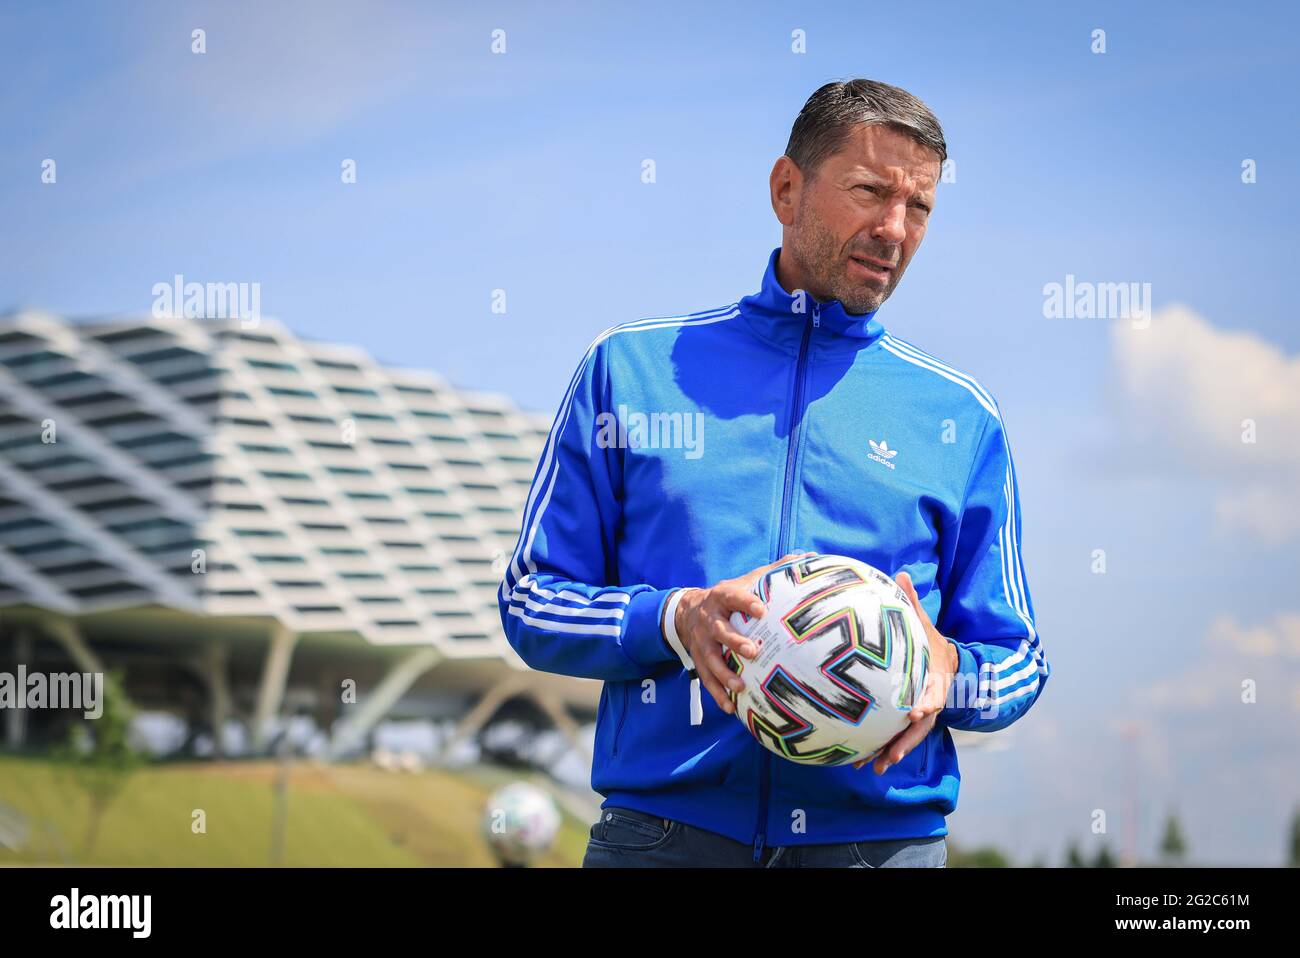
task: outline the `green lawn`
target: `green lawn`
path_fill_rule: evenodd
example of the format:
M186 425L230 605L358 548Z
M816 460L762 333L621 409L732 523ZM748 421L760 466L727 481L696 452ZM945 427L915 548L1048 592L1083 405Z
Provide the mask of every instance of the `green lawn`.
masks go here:
M27 845L17 852L0 847L0 864L77 864L127 866L265 866L271 864L275 765L265 762L160 764L137 770L104 815L93 851L83 854L89 819L89 798L58 763L42 758L0 756L0 803L22 814L27 822ZM390 773L365 765L302 764L292 765L288 779L283 864L289 866L489 866L494 863L479 835L479 818L491 789L520 775L481 767L463 774L440 771ZM585 847L588 826L567 816L554 848L536 864L554 867L578 866ZM194 834L190 826L195 808L206 812L206 834Z

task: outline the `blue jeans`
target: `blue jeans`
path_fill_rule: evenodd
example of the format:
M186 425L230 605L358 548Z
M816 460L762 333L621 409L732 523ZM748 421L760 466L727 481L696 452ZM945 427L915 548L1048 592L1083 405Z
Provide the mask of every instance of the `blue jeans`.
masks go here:
M838 867L861 868L896 867L946 867L947 847L943 836L934 837L822 845L766 846L756 863L752 846L703 829L628 808L607 806L590 830L589 841L583 863L583 868L604 867Z

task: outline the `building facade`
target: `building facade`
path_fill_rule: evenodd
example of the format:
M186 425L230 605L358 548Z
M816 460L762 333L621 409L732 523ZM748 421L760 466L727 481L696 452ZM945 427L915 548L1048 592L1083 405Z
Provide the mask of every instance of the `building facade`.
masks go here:
M258 748L265 747L290 690L333 729L331 751L341 755L360 746L373 723L423 694L428 708L470 718L461 731L467 735L504 701L525 693L560 726L595 707L595 684L527 673L501 632L496 594L551 417L522 412L501 396L460 391L433 373L387 368L358 349L303 340L272 321L144 319L77 322L26 311L0 319L0 655L69 660L82 666L123 670L131 700L183 711L218 734L231 716L245 718ZM353 703L339 692L351 678L357 691ZM11 743L26 734L10 726Z

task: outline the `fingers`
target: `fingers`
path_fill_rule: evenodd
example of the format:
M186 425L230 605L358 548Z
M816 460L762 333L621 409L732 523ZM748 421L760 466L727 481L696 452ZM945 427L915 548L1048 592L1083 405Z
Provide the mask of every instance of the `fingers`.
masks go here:
M914 744L915 731L917 727L917 723L910 723L905 729L885 746L876 757L874 764L876 774L881 774L891 766L902 760Z
M734 629L728 615L708 612L701 632L706 640L730 649L747 658L753 658L757 652L756 643Z
M919 599L915 590L914 585L909 574L905 571L901 571L896 575L895 580L904 591L918 613L924 615L924 611L920 607Z
M748 615L752 618L760 618L767 609L761 599L751 591L738 583L721 583L714 591L724 610L728 613L733 611Z
M869 755L853 764L854 769L860 769L865 766L871 764L876 758L884 753L889 744L896 740L898 736L895 736L895 739L885 745L880 747Z
M757 650L753 642L736 630L731 624L730 615L733 610L760 617L766 608L758 597L733 584L721 583L708 591L702 602L688 611L685 621L678 630L683 642L694 657L693 645L710 640L734 650L739 654L752 658Z
M701 683L709 692L720 709L729 714L734 713L735 707L729 696L727 688L739 689L743 684L738 676L728 668L721 654L721 647L706 641L702 661L696 659L696 667Z
M937 670L931 670L923 696L923 717L942 711L946 704L946 693L949 680L944 674Z
M943 699L942 680L936 671L932 670L927 673L921 696L908 714L909 721L915 722L925 718L931 714L942 710L944 703Z
M891 766L899 763L914 748L924 740L933 726L932 722L923 720L913 722L883 748L877 756L872 768L878 775L883 774Z
M707 596L692 596L693 604L680 631L682 640L694 663L702 685L725 713L734 714L735 708L729 693L743 690L745 681L727 665L723 653L727 650L750 660L758 653L756 643L735 629L731 622L731 614L736 611L751 618L760 618L766 613L766 606L752 590L753 583L765 572L791 560L815 553L807 552L792 552L775 562L757 569L742 578L721 582L707 590Z
M715 607L698 609L692 618L691 627L685 639L702 686L708 691L720 709L729 714L734 714L735 707L730 698L728 690L739 692L744 688L744 682L726 663L723 653L729 649L747 658L752 658L756 650L755 644L732 628L728 618L716 610L722 606L719 602Z
M950 642L939 632L922 606L910 575L900 570L894 579L907 595L924 628L926 643L930 651L930 667L922 694L909 715L913 721L925 718L942 710L946 705L949 686L953 679L952 671L956 670L957 654Z
M922 606L910 575L906 572L901 571L895 576L895 580L907 595L925 629L927 637L936 630L926 611Z
M875 758L873 764L873 771L878 775L883 774L891 763L889 759L891 751L900 740L902 736L907 730L896 736L880 749Z
M732 714L734 707L729 698L716 679L704 669L699 671L701 684L712 698L719 709L728 714Z

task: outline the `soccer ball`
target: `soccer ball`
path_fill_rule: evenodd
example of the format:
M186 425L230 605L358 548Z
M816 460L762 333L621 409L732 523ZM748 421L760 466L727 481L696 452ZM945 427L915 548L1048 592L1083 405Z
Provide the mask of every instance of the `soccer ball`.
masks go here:
M752 589L767 606L759 619L735 612L730 623L758 647L751 661L727 649L724 656L730 668L745 679L745 689L730 693L738 717L762 745L779 756L803 764L840 765L872 758L908 724L907 714L920 699L930 661L925 629L903 590L890 577L866 563L845 556L816 554L792 560L765 573Z
M560 814L551 796L543 790L526 782L519 781L511 783L499 789L490 796L484 809L482 831L484 838L498 860L505 864L522 865L550 847L556 836L561 822Z

